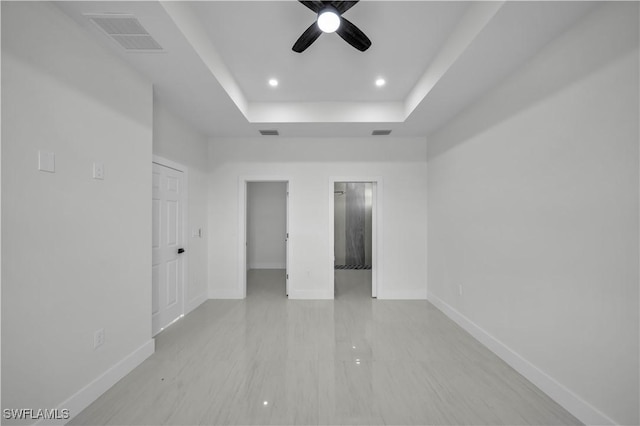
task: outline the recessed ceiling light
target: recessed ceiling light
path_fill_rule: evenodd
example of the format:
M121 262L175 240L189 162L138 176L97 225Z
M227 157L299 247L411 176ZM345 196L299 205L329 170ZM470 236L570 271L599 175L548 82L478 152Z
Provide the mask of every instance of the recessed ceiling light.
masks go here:
M385 79L380 77L376 79L375 84L377 87L381 87L385 85L386 83Z
M273 78L271 78L270 80L269 78L268 84L272 87L277 87L279 83L277 79Z

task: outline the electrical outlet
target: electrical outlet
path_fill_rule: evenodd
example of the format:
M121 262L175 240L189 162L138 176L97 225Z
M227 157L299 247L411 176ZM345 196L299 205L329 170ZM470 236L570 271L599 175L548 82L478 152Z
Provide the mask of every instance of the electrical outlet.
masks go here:
M55 173L55 153L40 150L38 153L38 170L51 173Z
M104 344L105 338L105 333L104 328L102 328L94 332L94 349L96 349Z
M93 164L93 178L99 180L103 180L104 178L104 167L103 163L99 163L95 162Z

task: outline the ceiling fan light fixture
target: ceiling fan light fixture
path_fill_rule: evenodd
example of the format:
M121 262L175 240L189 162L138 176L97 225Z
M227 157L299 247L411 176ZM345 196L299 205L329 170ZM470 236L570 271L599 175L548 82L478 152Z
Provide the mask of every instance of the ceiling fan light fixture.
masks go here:
M317 23L319 28L326 33L332 33L336 31L340 26L340 17L336 11L331 8L326 8L321 11L318 15Z
M342 39L353 47L362 52L366 51L371 45L371 41L358 27L342 16L342 14L358 3L358 0L352 1L305 1L299 0L300 3L312 11L316 14L316 18L306 30L301 34L292 47L292 50L297 53L302 53L324 33L329 32L336 32Z

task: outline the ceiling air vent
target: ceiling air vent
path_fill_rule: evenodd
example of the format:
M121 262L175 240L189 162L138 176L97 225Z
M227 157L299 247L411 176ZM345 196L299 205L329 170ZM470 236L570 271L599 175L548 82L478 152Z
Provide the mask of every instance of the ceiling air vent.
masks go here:
M278 130L259 130L260 134L264 136L278 136L279 134Z
M377 136L385 136L390 134L391 132L391 130L373 130L372 135Z
M135 16L128 14L86 14L85 16L101 29L105 33L114 40L127 51L144 52L155 52L162 51L162 47L157 43L140 23Z

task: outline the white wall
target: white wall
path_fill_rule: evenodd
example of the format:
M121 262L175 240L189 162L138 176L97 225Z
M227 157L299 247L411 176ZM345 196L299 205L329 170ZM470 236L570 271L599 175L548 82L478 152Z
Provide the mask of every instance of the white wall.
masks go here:
M378 290L378 298L426 298L426 288L426 144L424 139L369 138L357 139L298 139L261 137L246 139L212 139L210 145L210 171L209 288L211 297L241 298L242 292L239 283L239 225L239 181L241 177L260 176L284 177L289 179L289 231L290 235L289 280L291 298L331 298L333 293L333 237L332 217L334 213L329 200L333 198L333 187L329 178L376 176L383 180L384 196L381 208L383 229L380 240L384 247L380 260L381 274Z
M185 285L185 312L187 313L194 309L208 298L207 283L208 270L207 265L207 211L208 205L207 196L208 152L207 139L186 122L167 109L158 99L154 96L153 113L153 154L180 164L188 169L188 221L186 237L185 254L187 258L188 276ZM201 234L196 233L201 229Z
M151 214L152 86L88 38L83 30L51 4L31 2L2 2L2 250L4 257L2 272L2 408L69 408L73 416L89 402L154 351L151 336L151 229L149 225ZM38 171L37 150L55 152L55 174ZM92 162L104 162L105 180L92 180ZM101 327L105 329L105 344L94 351L94 332Z
M493 348L584 422L638 424L639 378L638 256L639 218L639 130L638 3L609 3L548 46L526 66L428 140L428 231L429 299Z
M247 263L248 269L285 269L286 265L286 182L248 182L247 187Z

